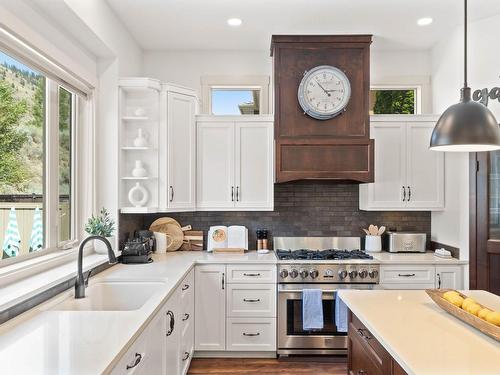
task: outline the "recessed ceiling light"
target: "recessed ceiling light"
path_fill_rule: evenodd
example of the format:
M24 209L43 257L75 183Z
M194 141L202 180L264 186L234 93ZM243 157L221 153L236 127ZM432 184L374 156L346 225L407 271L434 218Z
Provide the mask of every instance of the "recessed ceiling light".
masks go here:
M433 21L433 19L429 17L425 17L417 20L417 24L420 26L425 26L430 25Z
M240 26L242 24L242 20L239 18L230 18L227 20L227 24L234 27Z

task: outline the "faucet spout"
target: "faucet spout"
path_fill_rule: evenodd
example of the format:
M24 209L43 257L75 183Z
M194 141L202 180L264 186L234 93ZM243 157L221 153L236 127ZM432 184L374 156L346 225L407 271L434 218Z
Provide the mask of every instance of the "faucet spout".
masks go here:
M109 264L116 264L117 260L113 250L109 241L104 237L95 235L88 237L82 241L79 247L78 255L77 268L77 275L75 285L75 299L85 298L85 289L86 285L83 273L83 250L86 243L92 240L98 240L102 241L106 245L108 253Z

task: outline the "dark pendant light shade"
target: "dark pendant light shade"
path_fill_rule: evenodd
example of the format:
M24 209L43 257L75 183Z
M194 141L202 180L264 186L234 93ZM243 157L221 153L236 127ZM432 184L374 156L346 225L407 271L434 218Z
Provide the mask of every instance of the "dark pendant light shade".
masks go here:
M471 99L471 90L468 86L467 81L467 0L464 0L464 14L465 18L464 31L464 86L461 90L461 99L459 103L451 106L440 117L432 133L430 144L430 149L438 151L459 152L475 152L490 151L500 149L500 127L492 112L486 106Z

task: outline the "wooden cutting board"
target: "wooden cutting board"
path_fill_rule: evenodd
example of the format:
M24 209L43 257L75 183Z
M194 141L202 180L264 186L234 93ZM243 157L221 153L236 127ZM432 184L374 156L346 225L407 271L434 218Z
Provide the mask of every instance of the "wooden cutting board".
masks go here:
M184 238L183 243L179 250L192 251L199 251L203 250L203 231L190 230L184 232Z

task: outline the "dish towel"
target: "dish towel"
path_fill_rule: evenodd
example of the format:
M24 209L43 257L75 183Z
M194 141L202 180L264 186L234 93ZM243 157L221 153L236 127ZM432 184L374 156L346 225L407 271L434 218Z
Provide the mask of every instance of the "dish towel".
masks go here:
M303 289L302 292L302 304L303 326L303 331L316 330L323 329L323 314L322 293L322 289Z
M337 328L337 332L341 332L346 333L348 332L348 314L347 307L340 297L338 293L336 293L335 302L335 324Z

